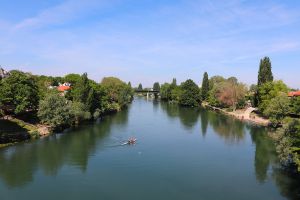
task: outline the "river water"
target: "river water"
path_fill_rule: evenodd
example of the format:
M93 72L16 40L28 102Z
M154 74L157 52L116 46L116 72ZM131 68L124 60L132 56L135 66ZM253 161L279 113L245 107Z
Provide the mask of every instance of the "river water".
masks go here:
M238 121L233 118L202 109L184 108L166 103L137 98L128 108L114 115L105 117L97 123L87 124L71 130L45 138L0 149L0 200L49 200L60 199L67 200L98 199L109 200L113 199L132 200L219 200L223 199L234 200L254 200L300 199L300 179L284 171L279 167L272 142L267 136L267 131L263 128ZM136 145L120 145L131 136L137 137L138 141Z

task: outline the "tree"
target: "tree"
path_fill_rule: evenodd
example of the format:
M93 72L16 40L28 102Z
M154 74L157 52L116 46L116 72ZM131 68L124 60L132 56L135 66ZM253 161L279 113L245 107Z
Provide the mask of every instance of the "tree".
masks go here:
M255 106L259 106L262 102L261 95L259 90L261 86L269 82L272 82L273 80L273 76L271 67L271 63L269 57L264 57L264 58L260 60L260 63L258 75L258 80L257 87L258 89L255 94L254 102Z
M131 89L132 87L131 82L129 80L128 85Z
M282 128L277 129L276 133L271 135L274 140L275 140L276 146L276 150L278 154L279 158L281 162L284 166L294 165L297 166L298 172L300 172L300 119L286 118L283 123L283 124Z
M201 100L201 96L199 87L190 79L188 79L188 80L182 83L180 87L182 91L182 92L180 96L179 103L184 106L189 106L196 107L200 105Z
M160 91L161 99L164 100L168 101L171 100L171 85L169 83L165 83L161 85Z
M39 97L38 92L38 88L35 80L32 75L19 71L14 70L10 72L10 76L2 80L0 87L0 102L3 106L3 110L12 112L15 114L19 114L24 113L28 111L35 110L38 106Z
M141 82L138 86L137 90L140 91L144 90L143 89Z
M155 82L153 86L153 90L156 91L160 91L160 86L159 82Z
M42 123L47 124L53 127L54 128L58 128L66 126L71 125L72 121L71 106L71 102L66 99L65 97L61 96L55 92L51 92L47 94L47 95L44 99L40 101L39 105L38 116L40 119Z
M73 86L77 85L80 81L81 77L79 74L69 74L64 77L65 81L71 83L72 87Z
M206 100L208 99L209 85L208 75L206 71L203 76L202 86L201 88L201 92L202 100Z
M245 85L240 83L238 83L236 78L229 78L228 80L223 82L218 88L216 92L216 95L218 99L223 105L232 107L235 112L238 103L245 98L245 95L247 90Z
M258 88L259 98L259 107L258 107L261 112L265 112L264 111L268 106L269 105L271 100L276 97L280 95L281 93L285 95L286 95L289 89L288 88L281 80L280 81L268 82L262 85Z
M84 104L80 102L72 102L70 112L72 116L73 120L76 123L74 124L79 124L80 121L87 120L91 119L91 113L87 111L86 112L86 108Z
M117 107L122 107L131 102L133 94L132 89L125 83L119 79L114 77L106 77L102 80L101 84L104 88L110 100L110 103L116 103L120 106Z
M290 111L290 101L286 94L281 94L283 95L276 96L275 98L271 99L266 108L264 111L264 115L270 118L271 121L274 127L277 127L280 123L281 125L284 118L285 118Z
M173 86L177 86L177 82L176 78L173 78L172 81L171 85Z
M300 115L300 97L292 97L291 100L291 113L298 115Z
M274 81L273 80L273 76L271 67L271 63L269 57L264 57L264 58L260 60L260 63L258 75L258 87L259 87L265 83Z

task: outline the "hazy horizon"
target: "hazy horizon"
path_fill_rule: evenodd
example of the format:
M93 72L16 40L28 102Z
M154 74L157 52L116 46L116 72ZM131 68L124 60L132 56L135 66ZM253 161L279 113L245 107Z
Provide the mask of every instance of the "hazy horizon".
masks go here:
M291 87L300 88L298 77L300 73L300 2L275 0L257 1L236 0L224 1L205 0L201 1L192 0L188 1L171 0L155 1L146 0L142 1L124 0L93 0L85 2L78 0L68 0L38 1L31 0L27 1L1 1L0 24L0 65L7 70L16 69L41 75L63 76L69 73L82 73L87 72L90 78L99 82L104 76L115 76L136 86L140 83L145 87L151 87L154 82L170 82L174 76L178 83L190 78L198 84L202 81L203 72L207 71L209 76L220 75L226 77L235 76L241 81L249 85L257 82L257 75L260 59L265 56L269 56L272 63L273 72L275 80L282 80Z

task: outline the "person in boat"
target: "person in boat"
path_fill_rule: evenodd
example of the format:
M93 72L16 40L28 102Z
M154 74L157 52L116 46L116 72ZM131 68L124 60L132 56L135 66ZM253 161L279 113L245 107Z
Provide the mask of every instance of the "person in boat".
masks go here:
M136 142L136 138L132 138L134 137L130 138L129 138L127 142L129 144L135 144Z

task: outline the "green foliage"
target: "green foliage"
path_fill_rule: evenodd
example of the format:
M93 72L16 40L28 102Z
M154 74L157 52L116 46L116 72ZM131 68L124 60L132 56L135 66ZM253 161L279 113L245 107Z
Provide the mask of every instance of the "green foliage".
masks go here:
M264 58L260 60L260 63L258 75L258 87L259 87L264 84L268 82L272 82L273 80L273 76L271 67L271 63L269 57L264 57Z
M208 99L209 85L209 81L207 72L205 72L203 76L201 91L202 100L206 100Z
M65 76L64 79L65 81L71 83L72 86L74 86L78 85L79 81L80 83L81 77L79 74L69 74Z
M281 94L283 95L287 95L288 89L288 87L281 81L276 81L272 82L268 82L260 86L258 90L259 96L259 109L262 113L267 108L270 103L271 100Z
M86 112L86 107L83 103L79 102L72 102L71 107L70 113L71 113L73 120L76 123L74 124L78 124L81 121L87 120L91 119L91 113L87 111Z
M201 96L199 87L190 79L188 79L188 80L184 82L180 85L181 91L182 89L181 94L179 99L179 103L184 106L189 106L196 107L200 105L201 100Z
M173 78L172 81L171 85L176 86L177 86L177 82L176 78Z
M72 103L65 98L65 97L61 96L54 92L50 92L44 99L40 101L39 105L38 116L40 119L42 123L49 125L55 128L57 128L69 125L72 123L71 104Z
M130 87L125 83L119 79L114 77L106 77L102 80L101 84L104 88L109 98L109 103L115 103L119 104L118 108L119 106L121 108L132 101L133 93L132 88Z
M283 119L287 116L290 110L290 101L286 94L285 96L284 94L282 95L277 96L269 101L269 103L264 111L264 115L268 117L271 121L273 125L274 126L276 127L281 124Z
M280 161L286 166L290 165L294 165L297 166L298 172L300 172L300 120L298 119L286 118L283 123L283 127L278 129L277 129L276 133L272 135L272 136L276 143L276 150L279 156Z
M264 57L264 58L260 60L260 64L259 68L258 77L257 90L255 93L253 100L254 105L259 107L262 102L262 94L260 94L260 87L265 84L269 82L273 82L273 76L271 67L271 63L269 57Z
M180 87L175 85L176 86L172 85L171 86L171 100L175 102L179 102L181 94L182 94L182 91Z
M140 91L144 90L143 89L141 82L138 86L137 90Z
M160 91L160 86L159 82L155 82L153 86L153 90L156 91Z
M13 70L15 71L11 71L11 75L5 79L1 80L0 89L0 102L3 106L3 110L12 112L15 114L20 114L25 112L29 110L34 110L37 108L39 99L38 90L35 80L32 75L19 71Z
M161 97L162 100L166 100L167 101L171 100L171 85L169 83L165 83L161 85L160 93Z
M93 114L93 118L96 119L98 119L99 118L101 114L101 110L97 108Z
M291 113L298 115L300 115L300 97L292 97L291 100Z

